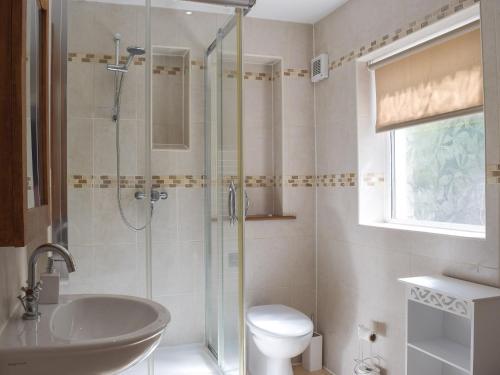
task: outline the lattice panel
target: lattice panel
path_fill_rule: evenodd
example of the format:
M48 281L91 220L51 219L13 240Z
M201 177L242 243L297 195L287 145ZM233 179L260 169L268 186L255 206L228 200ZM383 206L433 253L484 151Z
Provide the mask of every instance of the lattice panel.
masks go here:
M410 290L409 298L412 300L461 316L470 318L472 309L469 302L458 298L446 295L424 288L414 286Z

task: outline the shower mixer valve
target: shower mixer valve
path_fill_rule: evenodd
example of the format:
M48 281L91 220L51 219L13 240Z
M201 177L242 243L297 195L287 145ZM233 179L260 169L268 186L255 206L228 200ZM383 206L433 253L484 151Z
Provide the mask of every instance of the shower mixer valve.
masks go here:
M159 201L160 200L165 200L169 197L167 192L160 192L156 190L151 190L150 202L153 204ZM139 191L137 191L134 196L135 196L135 199L139 200L143 200L146 196L145 192Z

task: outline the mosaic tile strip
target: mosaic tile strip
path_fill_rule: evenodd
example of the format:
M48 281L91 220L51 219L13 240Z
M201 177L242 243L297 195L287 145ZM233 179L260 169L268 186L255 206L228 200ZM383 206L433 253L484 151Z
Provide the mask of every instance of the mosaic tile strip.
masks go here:
M153 66L153 74L160 75L164 75L173 76L182 75L183 71L181 67L164 67L166 66L156 65L158 66Z
M196 67L200 69L200 70L204 70L205 69L204 62L202 61L198 61L192 60L191 62L191 66L194 67Z
M385 180L385 175L382 173L372 173L371 172L364 174L363 179L363 180L366 186L374 187L377 186L383 185Z
M321 175L317 176L317 187L356 187L356 173L350 172L345 173L339 173L327 175Z
M299 69L287 68L289 69L285 69L283 73L284 77L299 78L309 78L309 70L307 69Z
M486 172L486 180L488 184L500 184L500 164L494 164L492 165L487 165Z
M69 52L68 55L68 61L71 62L94 63L111 64L115 63L115 58L113 55L103 54L85 53L81 53ZM134 65L144 65L146 58L143 56L137 56L134 60ZM128 56L122 55L124 56L120 56L120 63L122 64L126 63Z
M330 187L352 187L356 186L356 174L351 172L343 173L316 176L312 175L268 176L245 176L245 185L247 188L287 187L313 187L317 186ZM152 175L152 188L201 188L207 186L207 180L205 176L201 175ZM115 176L103 175L96 176L88 175L71 175L68 180L69 186L76 189L89 188L96 188L103 189L116 188L117 181ZM120 176L120 184L121 188L142 189L145 187L146 183L144 176ZM228 184L232 181L236 181L236 176L226 176L223 183ZM498 172L500 177L500 169Z
M278 71L272 74L263 72L244 72L244 80L269 81L275 81L281 77L281 73L282 72ZM283 74L284 77L295 78L309 78L309 71L305 69L287 69ZM236 75L236 71L226 71L226 78L234 78Z
M69 185L75 188L103 188L101 189L113 188L117 186L116 176L110 176L106 175L96 176L72 175L69 179ZM144 188L146 182L143 176L120 176L120 186L123 188Z
M262 72L254 72L246 71L248 72L244 72L244 80L266 81L272 81L273 77L268 73ZM229 71L225 71L225 74L226 78L235 78L237 73L233 70L227 70Z
M183 175L170 175L166 176L152 175L152 188L176 188L180 187L189 188L200 188L206 186L206 180L205 176Z
M276 182L277 180L275 176L246 176L245 179L245 185L247 188L262 187L277 187Z
M72 187L77 189L84 188L89 188L93 187L93 176L75 175L70 175L68 179L68 184Z
M287 187L314 187L315 183L315 176L312 175L308 176L300 176L294 175L292 176L288 176L284 179L286 188Z
M68 55L68 61L73 62L111 64L115 63L115 59L113 55L75 52L70 52ZM244 73L244 80L271 81L277 79L281 76L281 72L278 71L273 74L262 72L254 72L248 71ZM177 75L182 73L183 69L180 67L167 67L159 65L153 67L153 74L158 74ZM304 69L288 68L283 73L283 77L300 78L309 78L309 69ZM191 60L191 66L196 69L205 70L204 61ZM145 64L146 58L142 56L139 56L134 59L134 65L138 65L141 66ZM236 75L236 71L229 70L225 72L227 78L234 78ZM127 56L120 56L120 63L124 64L127 60Z
M351 51L346 55L333 59L330 64L330 71L341 67L345 64L360 57L372 52L401 38L411 34L448 16L458 12L475 4L480 2L480 0L451 0L448 4L426 15L423 19L412 21L407 25L397 29L393 32L382 36L369 42L357 49Z

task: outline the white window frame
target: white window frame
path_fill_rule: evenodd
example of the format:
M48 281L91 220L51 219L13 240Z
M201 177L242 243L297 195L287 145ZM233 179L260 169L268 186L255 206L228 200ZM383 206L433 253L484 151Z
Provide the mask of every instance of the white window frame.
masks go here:
M391 149L392 145L390 132L385 133L386 138L385 157L385 187L383 191L384 202L382 212L376 211L369 213L370 207L365 207L366 203L358 204L359 224L379 228L445 235L459 237L486 239L486 225L480 229L475 226L470 226L450 223L428 222L397 220L392 218L392 189L387 186L392 184L392 163L386 162L392 160ZM475 4L430 25L363 56L357 59L358 66L366 67L370 63L380 61L442 36L462 27L480 20L480 4ZM375 99L374 72L371 72L371 92L358 92L358 100L360 95L370 97L372 118L375 116ZM364 168L360 163L358 154L359 185L362 186L362 172ZM367 123L363 118L361 122L366 129ZM371 216L379 217L380 219L370 219ZM365 194L360 187L359 194ZM358 123L360 120L360 115L358 111ZM374 121L371 126L375 126Z
M389 181L386 185L386 195L385 220L386 223L398 225L409 226L416 228L429 228L454 231L459 232L468 232L480 234L485 234L485 225L473 225L454 223L431 221L403 219L395 218L396 194L396 179L395 146L395 132L398 130L390 130L387 135L388 144L387 149L387 159L386 175ZM482 111L477 113L482 113L484 119L484 111ZM453 118L453 115L448 118Z

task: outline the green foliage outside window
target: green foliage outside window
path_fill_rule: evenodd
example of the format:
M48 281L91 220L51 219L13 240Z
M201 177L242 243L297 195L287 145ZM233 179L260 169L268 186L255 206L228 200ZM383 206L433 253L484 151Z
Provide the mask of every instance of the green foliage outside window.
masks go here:
M407 212L404 219L474 225L484 225L485 221L485 135L483 114L479 113L412 127L395 131L396 143L396 158L406 157L406 192L395 192L405 194L412 212ZM398 150L397 146L402 140L406 146ZM398 170L395 175L398 179Z

